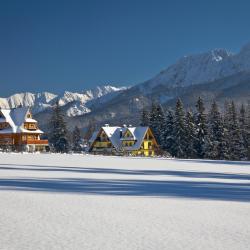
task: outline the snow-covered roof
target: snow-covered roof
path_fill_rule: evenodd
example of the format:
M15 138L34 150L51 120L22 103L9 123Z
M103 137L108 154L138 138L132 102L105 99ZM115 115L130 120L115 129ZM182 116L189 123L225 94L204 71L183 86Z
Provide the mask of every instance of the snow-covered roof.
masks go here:
M26 117L25 122L30 123L37 123L37 121L31 118L27 118Z
M9 125L10 126L6 128L1 130L0 131L1 134L16 133L34 133L41 134L44 132L38 129L30 131L23 128L23 124L26 122L32 122L36 123L37 121L31 118L28 118L28 115L30 112L28 107L18 107L20 108L8 109L0 109L0 111L2 115L1 120L8 123Z
M135 150L139 149L142 143L147 131L150 128L148 127L143 127L139 126L141 127L128 127L128 129L132 134L134 137L136 141L134 145L129 147L125 147L127 151L128 150Z
M97 131L93 132L93 133L90 139L89 140L90 143L93 143L95 140L99 132L100 131Z
M150 127L121 127L115 126L113 127L109 126L105 126L101 128L105 133L115 148L118 150L122 149L122 141L125 140L130 140L132 139L136 141L134 145L130 147L126 147L127 150L135 150L139 149L142 143L146 133L149 128ZM91 144L95 141L100 131L101 130L94 132L90 140L89 140ZM133 137L125 138L126 137L120 137L120 135L121 131L123 136L125 136L124 135L128 129L129 130Z
M106 127L102 127L102 128L108 137L115 148L119 150L121 148L120 131L123 133L125 128L119 127L114 127L104 126Z

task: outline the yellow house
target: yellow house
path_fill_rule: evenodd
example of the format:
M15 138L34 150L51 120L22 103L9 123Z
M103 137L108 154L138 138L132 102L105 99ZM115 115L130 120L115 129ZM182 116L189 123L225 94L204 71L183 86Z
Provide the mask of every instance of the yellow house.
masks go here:
M103 126L105 127L101 127L99 131L94 132L90 140L90 144L89 151L98 154L130 155L139 156L153 156L156 154L159 147L156 141L151 129L148 127L131 127L133 126L125 127L127 126L121 127L112 127L108 125Z

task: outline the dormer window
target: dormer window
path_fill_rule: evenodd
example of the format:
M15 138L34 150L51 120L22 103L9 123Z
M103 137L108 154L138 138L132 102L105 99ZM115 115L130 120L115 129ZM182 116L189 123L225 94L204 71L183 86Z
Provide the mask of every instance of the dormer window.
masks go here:
M27 118L32 118L31 114L29 112L27 115Z

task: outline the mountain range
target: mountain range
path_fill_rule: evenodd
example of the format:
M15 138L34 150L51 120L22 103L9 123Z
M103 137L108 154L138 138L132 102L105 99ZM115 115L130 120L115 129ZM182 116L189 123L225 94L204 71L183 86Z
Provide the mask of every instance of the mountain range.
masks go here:
M142 83L133 85L131 88L123 87L119 88L111 86L97 87L96 89L78 93L66 92L62 95L58 95L49 93L41 93L37 94L25 93L14 95L6 99L0 98L0 107L5 106L14 107L18 105L28 105L33 107L33 111L44 129L46 128L53 104L58 100L69 120L69 126L71 129L76 125L82 128L87 128L89 121L93 121L97 126L104 123L117 124L132 124L136 125L139 123L140 113L143 107L149 107L153 100L159 101L165 107L174 106L177 98L181 98L187 108L194 108L195 102L200 95L203 98L207 106L215 99L222 108L225 101L229 100L233 100L238 104L245 103L250 100L250 43L247 43L238 53L234 54L224 49L217 49L202 53L183 57L152 78Z
M47 92L37 93L28 93L30 92L22 93L18 93L11 96L7 98L0 98L0 108L14 108L20 106L28 106L32 108L33 114L36 114L45 110L48 110L52 108L54 104L58 101L59 105L63 107L65 112L68 117L77 116L85 114L91 112L90 106L96 102L103 103L109 100L122 91L128 89L128 87L116 87L108 85L103 86L99 86L90 90L83 91L79 93L66 91L60 95L52 93Z

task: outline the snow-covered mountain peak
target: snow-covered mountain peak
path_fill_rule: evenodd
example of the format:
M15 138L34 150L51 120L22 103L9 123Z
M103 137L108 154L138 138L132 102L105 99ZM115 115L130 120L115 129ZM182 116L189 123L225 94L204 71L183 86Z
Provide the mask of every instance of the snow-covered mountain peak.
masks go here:
M215 49L210 52L212 57L212 60L218 62L223 60L226 59L232 55L233 54L224 49Z
M66 112L68 116L72 116L79 115L90 112L91 111L87 104L88 102L92 102L109 94L117 92L117 93L128 88L124 87L116 87L108 85L94 88L90 90L79 92L81 93L75 92L65 91L63 94L59 95L52 93L48 92L32 93L28 92L15 94L7 98L0 98L0 108L14 108L20 105L23 106L27 106L32 107L33 113L37 113L47 108L51 108L54 105L55 101L58 101L60 106L64 106L68 104Z
M176 87L185 87L190 85L206 83L212 81L238 73L242 71L246 71L250 70L250 42L242 48L239 54L233 54L224 49L216 49L203 53L186 56L182 57L174 64L170 66L165 70L164 70L153 78L139 85L141 90L147 93L152 91L156 87L162 85L169 88Z

